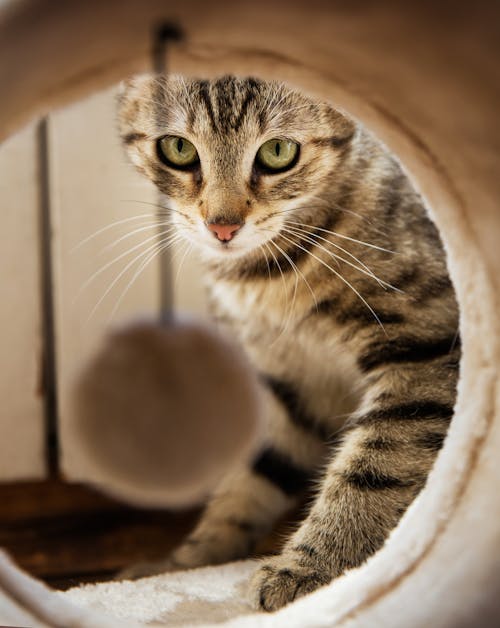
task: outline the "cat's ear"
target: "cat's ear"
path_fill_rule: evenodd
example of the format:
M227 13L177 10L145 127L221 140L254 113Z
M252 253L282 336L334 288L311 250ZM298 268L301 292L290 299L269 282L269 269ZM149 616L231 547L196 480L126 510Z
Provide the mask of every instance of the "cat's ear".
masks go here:
M151 73L143 73L128 77L120 82L118 90L118 98L121 99L130 95L136 94L148 88L155 79L155 75Z
M118 90L116 96L117 111L120 131L124 133L132 132L133 128L139 123L140 125L141 112L144 108L148 111L148 104L154 100L152 97L158 80L158 76L152 73L143 73L128 77L119 84ZM151 115L148 112L146 118Z
M335 108L328 103L321 103L321 115L323 123L333 130L333 135L339 143L343 143L349 140L353 136L356 129L356 123L344 112Z
M137 132L137 127L141 125L141 108L140 104L149 102L151 95L151 88L156 77L152 74L145 73L126 78L119 85L116 97L118 127L122 137Z

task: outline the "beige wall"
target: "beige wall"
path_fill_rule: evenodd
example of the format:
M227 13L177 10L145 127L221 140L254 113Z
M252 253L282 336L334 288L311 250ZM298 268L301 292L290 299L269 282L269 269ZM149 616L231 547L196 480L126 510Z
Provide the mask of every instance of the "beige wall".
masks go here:
M154 244L155 229L152 214L158 200L156 190L127 163L115 127L113 88L50 115L48 126L50 211L52 227L52 250L59 431L63 470L68 478L90 479L92 474L80 460L78 443L73 442L66 428L71 417L68 397L71 379L108 326L141 315L157 316L159 306L159 276L157 259L153 259L139 275L141 264L150 254L140 255ZM40 373L40 315L38 214L39 210L36 133L31 128L0 147L0 201L2 205L4 227L0 232L0 260L3 276L3 296L0 306L0 319L5 349L0 356L0 393L3 401L0 413L0 480L43 476L45 467L43 401L38 392ZM184 256L187 246L180 245L173 249L171 260L176 309L203 314L205 309L201 270L191 255ZM134 229L141 229L134 235L129 235Z
M38 199L36 130L31 127L6 141L0 148L0 209L1 213L0 250L1 287L0 312L0 480L39 478L45 473L43 401L41 387L41 301L40 297Z

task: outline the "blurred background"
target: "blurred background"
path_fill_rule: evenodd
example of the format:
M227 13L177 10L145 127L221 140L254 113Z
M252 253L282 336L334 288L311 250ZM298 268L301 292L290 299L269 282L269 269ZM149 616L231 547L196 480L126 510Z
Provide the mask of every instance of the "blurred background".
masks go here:
M0 305L0 399L0 545L10 550L21 566L56 586L66 587L86 579L101 579L121 567L147 556L159 556L173 546L193 521L194 513L176 514L142 511L125 507L81 485L82 480L98 480L79 458L79 448L65 428L71 412L68 402L70 381L109 326L139 316L157 317L161 298L156 216L159 200L156 189L126 161L115 124L115 87L52 114L46 119L29 127L0 146L0 194L2 213L0 236L0 262L3 290ZM170 257L175 309L206 316L201 270L186 243L173 243Z

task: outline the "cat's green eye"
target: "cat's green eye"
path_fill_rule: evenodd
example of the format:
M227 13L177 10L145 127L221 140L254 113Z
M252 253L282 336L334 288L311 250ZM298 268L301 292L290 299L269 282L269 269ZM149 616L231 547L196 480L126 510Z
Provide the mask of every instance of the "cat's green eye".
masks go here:
M197 151L194 145L184 138L177 136L166 136L157 140L157 148L160 159L166 164L175 168L187 168L198 163L199 159Z
M269 171L279 172L290 168L295 164L298 156L299 146L296 142L290 140L272 139L263 144L258 150L256 158L257 164Z

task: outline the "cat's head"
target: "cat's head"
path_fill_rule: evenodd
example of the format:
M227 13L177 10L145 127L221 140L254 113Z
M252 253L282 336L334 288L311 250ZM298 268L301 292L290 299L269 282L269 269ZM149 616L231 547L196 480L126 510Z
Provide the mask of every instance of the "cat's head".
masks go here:
M121 135L132 161L166 196L172 219L184 236L212 256L241 256L257 248L280 233L285 219L313 205L324 189L355 129L354 123L325 103L316 102L280 83L227 76L214 81L192 80L176 76L141 75L126 81L119 99L119 122Z

